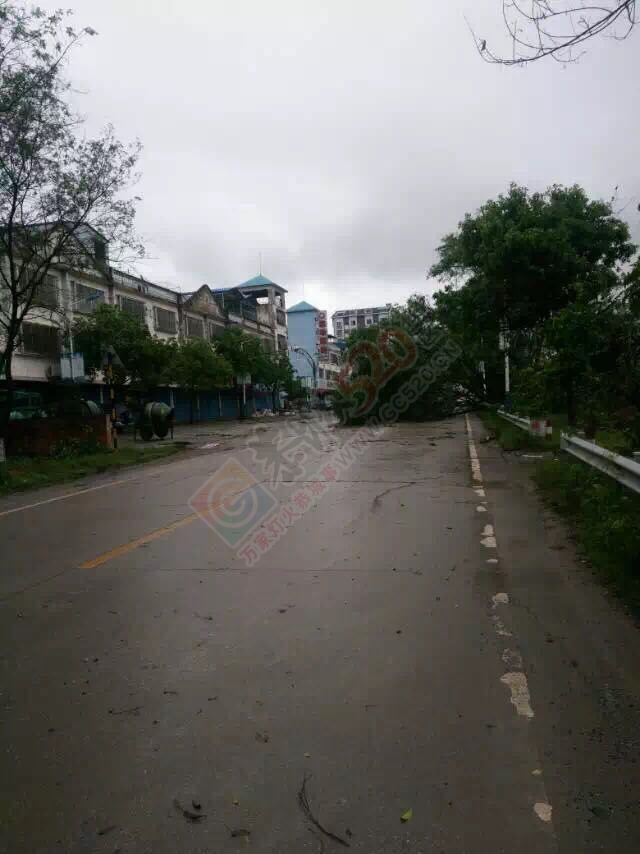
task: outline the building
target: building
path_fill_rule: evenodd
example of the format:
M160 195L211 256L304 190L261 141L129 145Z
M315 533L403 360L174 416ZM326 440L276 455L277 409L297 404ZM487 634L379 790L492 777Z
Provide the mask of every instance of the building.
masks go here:
M212 342L227 326L239 326L262 340L269 349L287 351L287 318L285 310L285 289L261 275L234 288L214 289L205 284L193 293L185 293L162 286L112 267L108 261L108 245L99 262L89 256L84 264L73 265L53 264L22 325L20 342L12 361L12 372L17 385L31 384L39 390L73 382L85 396L104 403L105 389L101 378L94 380L86 376L82 356L73 352L72 328L77 317L92 313L102 304L112 305L137 317L155 336L166 339L202 338Z
M287 310L288 330L288 339L290 351L290 360L294 373L308 389L313 389L317 381L317 358L318 336L318 309L303 300Z
M344 344L336 339L335 336L327 335L327 343L326 352L320 356L318 366L318 390L322 392L335 387L341 368L344 348Z
M392 309L392 304L389 303L384 306L370 308L337 310L332 316L332 321L335 338L342 341L347 339L350 333L356 328L376 325L388 318Z
M227 324L240 325L263 340L266 346L275 351L288 351L288 329L285 296L288 291L261 274L233 288L216 289L212 292L225 315Z
M327 313L302 300L287 311L290 354L290 360L294 371L306 387L320 393L324 392L333 386L340 369L340 350L332 336L328 335L327 322Z

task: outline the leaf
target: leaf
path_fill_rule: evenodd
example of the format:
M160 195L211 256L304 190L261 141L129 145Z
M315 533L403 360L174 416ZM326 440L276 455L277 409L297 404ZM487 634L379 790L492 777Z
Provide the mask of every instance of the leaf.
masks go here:
M406 823L410 821L412 819L413 815L413 810L410 808L404 812L401 816L401 822Z

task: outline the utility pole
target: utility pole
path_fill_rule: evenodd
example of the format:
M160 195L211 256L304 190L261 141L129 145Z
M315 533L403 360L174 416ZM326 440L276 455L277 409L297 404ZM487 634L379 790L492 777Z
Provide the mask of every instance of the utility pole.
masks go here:
M507 320L503 318L500 322L499 345L504 354L504 374L505 396L504 404L507 411L510 407L510 369L509 346L509 332Z

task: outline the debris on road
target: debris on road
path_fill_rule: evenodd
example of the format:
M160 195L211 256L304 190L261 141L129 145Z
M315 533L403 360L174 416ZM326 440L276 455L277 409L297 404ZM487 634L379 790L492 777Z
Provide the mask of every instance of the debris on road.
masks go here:
M228 828L229 832L231 838L243 838L248 839L251 835L251 831L247 829L241 828Z
M267 743L270 741L270 737L268 733L264 732L256 732L255 736L255 740L262 743Z
M309 804L306 788L308 780L312 778L305 775L300 789L298 793L298 803L301 810L309 822L318 830L326 836L344 847L350 847L350 843L345 839L333 833L325 828L314 815Z
M117 827L116 825L110 825L102 829L97 832L97 835L102 837L107 835L118 828Z
M406 823L410 821L413 817L413 811L411 807L410 809L406 810L401 816L401 822Z
M176 797L173 802L177 811L181 813L186 820L191 823L198 823L206 817L206 814L189 809L182 806Z
M143 706L137 706L135 707L127 708L119 710L114 709L110 708L107 712L111 715L121 715L128 714L136 716L139 716L139 713Z

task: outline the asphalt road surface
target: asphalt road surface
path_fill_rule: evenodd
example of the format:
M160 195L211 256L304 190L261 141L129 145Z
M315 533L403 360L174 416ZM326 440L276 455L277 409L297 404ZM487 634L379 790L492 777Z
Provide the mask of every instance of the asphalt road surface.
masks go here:
M335 465L336 476L252 567L194 514L187 502L206 480L234 457L261 483L250 494L266 489L269 480L242 438L150 467L0 501L2 767L0 777L0 852L122 854L211 854L240 851L291 853L351 850L368 854L530 854L640 851L640 648L637 629L596 585L576 557L562 525L543 510L530 485L526 461L502 455L472 416L434 424L396 426L360 445L353 464ZM326 426L310 440L300 470L289 464L275 495L287 506L302 487L332 460L349 433ZM279 423L269 422L255 444L263 458L272 460Z

